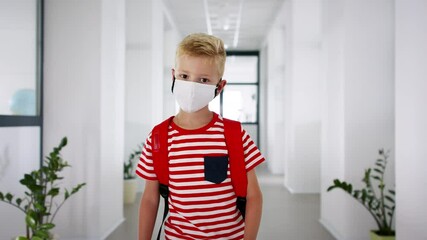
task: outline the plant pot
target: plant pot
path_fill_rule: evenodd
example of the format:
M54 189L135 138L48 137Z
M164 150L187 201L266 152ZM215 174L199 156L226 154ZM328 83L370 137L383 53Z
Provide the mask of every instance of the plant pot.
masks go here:
M58 234L50 234L50 236L49 240L58 240L60 239ZM18 236L14 238L11 239L14 240L27 240L29 239L24 236Z
M131 204L135 202L136 197L137 183L136 179L125 179L124 182L124 204Z
M375 231L371 230L373 231L370 231L370 239L373 240L394 240L396 239L395 236L381 236L376 234Z

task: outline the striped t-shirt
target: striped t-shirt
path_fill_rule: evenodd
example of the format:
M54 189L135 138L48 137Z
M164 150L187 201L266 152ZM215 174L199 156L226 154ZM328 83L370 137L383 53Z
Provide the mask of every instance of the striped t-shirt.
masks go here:
M215 113L212 121L202 128L193 130L186 130L179 127L171 121L168 132L169 170L169 215L165 222L165 239L243 239L244 233L244 221L236 206L236 197L231 183L227 148L225 143L224 128L222 117ZM158 180L153 168L151 132L145 143L136 171L137 175L147 180ZM246 168L247 172L253 169L264 161L264 158L246 131L242 128L242 136ZM207 169L209 164L205 164L206 161L226 161L223 168L213 167L217 170ZM218 170L223 172L213 172ZM225 176L221 179L220 175Z

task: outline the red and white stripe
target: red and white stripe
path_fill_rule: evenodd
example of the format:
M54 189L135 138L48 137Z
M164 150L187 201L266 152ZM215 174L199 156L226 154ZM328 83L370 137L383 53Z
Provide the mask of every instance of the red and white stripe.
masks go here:
M215 113L213 120L205 127L195 130L185 130L180 128L173 123L169 126L168 139L169 161L169 212L169 216L165 223L165 239L243 239L244 233L244 221L236 206L236 197L231 182L229 169L226 180L218 184L212 183L204 179L204 156L224 156L228 155L224 134L223 118ZM146 141L136 172L142 178L150 180L158 180L153 168L151 133ZM254 143L244 129L242 129L242 138L245 156L246 170L250 171L265 160Z

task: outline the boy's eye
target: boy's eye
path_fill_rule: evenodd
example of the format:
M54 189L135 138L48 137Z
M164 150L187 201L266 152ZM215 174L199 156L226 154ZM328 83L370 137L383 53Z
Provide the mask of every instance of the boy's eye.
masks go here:
M202 83L208 83L209 81L209 79L203 78L201 78L200 81Z
M179 79L184 79L182 80L187 79L188 76L185 74L180 74L178 75Z

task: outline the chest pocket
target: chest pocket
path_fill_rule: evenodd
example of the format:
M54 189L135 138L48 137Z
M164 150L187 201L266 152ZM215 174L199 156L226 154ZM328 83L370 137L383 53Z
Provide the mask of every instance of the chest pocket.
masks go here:
M205 180L214 183L218 184L222 182L227 178L228 164L228 156L208 156L204 157L204 168Z

